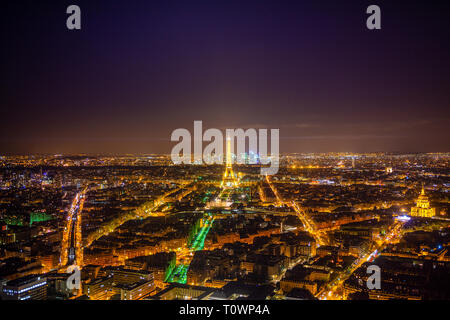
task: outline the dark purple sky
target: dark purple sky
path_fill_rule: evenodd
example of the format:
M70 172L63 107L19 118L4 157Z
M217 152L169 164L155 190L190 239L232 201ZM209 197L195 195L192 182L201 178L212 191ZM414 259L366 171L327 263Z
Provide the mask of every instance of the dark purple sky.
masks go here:
M0 153L138 152L142 153L169 152L174 144L169 141L172 130L182 127L193 130L193 120L203 120L204 127L231 128L235 127L280 128L281 152L370 151L450 151L449 135L450 131L450 34L448 1L344 1L328 0L282 1L247 0L119 1L38 1L6 0L2 9ZM382 9L382 30L370 31L365 27L366 7L377 3ZM66 6L77 3L82 9L82 31L66 30Z

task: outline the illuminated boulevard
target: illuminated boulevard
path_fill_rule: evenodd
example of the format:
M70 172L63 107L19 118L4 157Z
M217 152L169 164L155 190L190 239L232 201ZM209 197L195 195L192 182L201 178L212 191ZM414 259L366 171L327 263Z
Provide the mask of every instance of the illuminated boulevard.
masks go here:
M345 300L346 298L343 293L343 284L353 273L355 271L365 263L373 261L386 245L396 243L400 240L403 235L402 228L404 221L396 221L392 228L385 237L377 240L373 245L374 248L372 252L359 259L354 262L351 266L345 273L340 275L336 280L328 284L325 289L317 293L317 297L322 300Z
M63 267L70 265L75 265L82 266L83 262L83 255L82 236L81 229L83 205L84 205L87 188L84 188L81 192L77 193L72 202L72 204L68 211L65 221L61 246L60 266Z

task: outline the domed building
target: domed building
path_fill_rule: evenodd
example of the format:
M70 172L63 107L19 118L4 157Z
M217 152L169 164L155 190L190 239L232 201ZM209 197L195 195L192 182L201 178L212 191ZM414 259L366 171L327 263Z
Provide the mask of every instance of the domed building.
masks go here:
M411 208L411 216L424 217L430 217L435 216L435 208L431 208L430 205L429 199L427 195L425 195L425 191L423 186L422 185L422 190L420 195L419 196L417 201L416 206Z

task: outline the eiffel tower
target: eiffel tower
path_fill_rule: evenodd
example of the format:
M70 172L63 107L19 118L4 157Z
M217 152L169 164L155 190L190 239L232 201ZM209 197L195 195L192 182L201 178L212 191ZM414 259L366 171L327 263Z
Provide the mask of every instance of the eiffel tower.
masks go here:
M226 166L221 185L222 188L230 188L237 187L238 183L233 171L232 167L231 148L231 142L230 138L227 138L227 147L226 162Z

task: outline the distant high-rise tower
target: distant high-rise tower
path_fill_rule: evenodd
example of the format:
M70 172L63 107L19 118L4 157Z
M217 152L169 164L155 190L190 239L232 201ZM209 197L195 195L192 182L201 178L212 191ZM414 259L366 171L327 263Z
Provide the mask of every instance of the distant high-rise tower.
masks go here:
M232 166L231 146L231 142L230 138L227 138L227 145L226 162L226 166L221 185L221 187L236 187L238 183L233 171Z
M424 187L422 185L422 190L420 195L419 196L417 201L416 206L411 208L411 216L426 217L431 217L435 215L435 208L431 208L429 200L425 193Z

